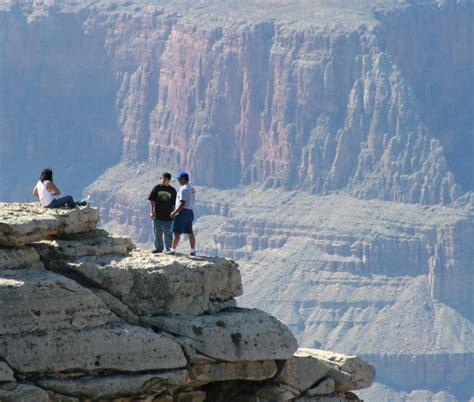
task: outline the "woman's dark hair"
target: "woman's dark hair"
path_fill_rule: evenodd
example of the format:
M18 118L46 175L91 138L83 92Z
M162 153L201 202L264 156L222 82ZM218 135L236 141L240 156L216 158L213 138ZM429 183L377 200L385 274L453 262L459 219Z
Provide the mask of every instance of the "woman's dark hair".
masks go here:
M51 169L44 169L41 174L40 178L41 182L44 182L45 180L53 182L53 173Z

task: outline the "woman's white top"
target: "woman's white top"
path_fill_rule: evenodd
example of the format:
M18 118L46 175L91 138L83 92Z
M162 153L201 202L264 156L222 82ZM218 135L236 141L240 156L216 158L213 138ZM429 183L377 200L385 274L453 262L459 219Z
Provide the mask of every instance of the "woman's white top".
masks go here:
M46 186L48 182L50 181L46 180L43 182L39 180L36 186L38 192L40 204L43 206L48 206L55 198L55 197L52 192L49 191Z

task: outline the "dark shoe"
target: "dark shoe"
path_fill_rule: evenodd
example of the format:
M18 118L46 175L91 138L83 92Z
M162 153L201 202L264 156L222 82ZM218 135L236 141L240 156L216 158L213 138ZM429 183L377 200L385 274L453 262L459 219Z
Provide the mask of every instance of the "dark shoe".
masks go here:
M160 250L153 249L151 252L154 254L161 253L164 251Z
M190 256L196 256L197 254L198 253L194 250L190 252Z
M75 203L77 207L78 206L87 206L87 201L83 200L84 201L77 202Z

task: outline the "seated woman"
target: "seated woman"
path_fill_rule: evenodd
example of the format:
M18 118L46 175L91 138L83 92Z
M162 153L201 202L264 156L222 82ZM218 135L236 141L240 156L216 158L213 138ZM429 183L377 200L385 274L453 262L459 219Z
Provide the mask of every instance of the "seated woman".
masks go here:
M53 173L51 169L44 169L41 174L40 178L35 187L33 191L33 196L38 197L41 205L47 208L59 208L65 206L72 208L76 206L83 206L87 205L87 201L75 202L72 196L68 195L60 198L56 198L55 196L59 195L60 191L57 187L53 182Z

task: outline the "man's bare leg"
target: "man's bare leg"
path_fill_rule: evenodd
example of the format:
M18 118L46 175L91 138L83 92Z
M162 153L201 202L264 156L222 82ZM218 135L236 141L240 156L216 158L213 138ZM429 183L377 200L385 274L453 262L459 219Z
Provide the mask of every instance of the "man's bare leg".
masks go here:
M176 249L178 245L180 240L180 236L182 236L178 233L173 233L173 237L172 248L173 250L177 250Z
M188 237L189 237L189 241L191 249L192 250L196 249L195 248L196 240L194 234L189 234Z

